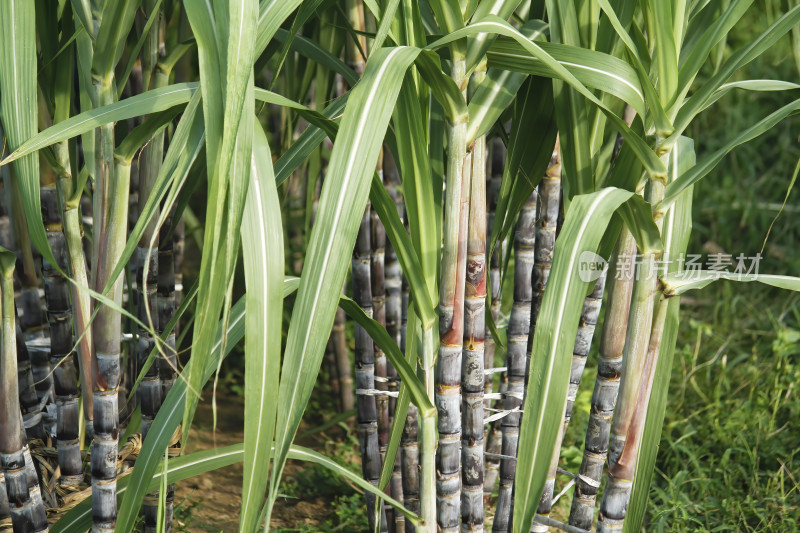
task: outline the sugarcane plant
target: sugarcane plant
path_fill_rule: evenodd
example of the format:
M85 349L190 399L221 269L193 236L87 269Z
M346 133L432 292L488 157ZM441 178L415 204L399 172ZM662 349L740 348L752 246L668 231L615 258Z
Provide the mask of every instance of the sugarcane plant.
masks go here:
M592 530L640 530L663 417L681 293L727 276L683 273L677 258L687 250L693 184L710 173L726 153L800 110L797 100L735 135L714 154L696 154L687 133L695 117L732 89L789 91L797 85L775 80L727 81L800 23L800 6L786 11L764 32L699 77L702 66L753 5L753 0L717 2L454 0L362 2L186 0L72 1L53 9L38 1L6 0L0 8L0 117L5 143L0 161L11 218L0 222L3 243L19 251L19 298L14 302L14 253L2 251L2 374L0 520L10 518L16 531L46 531L45 501L59 517L52 531L132 531L143 513L145 531L171 530L174 482L239 461L243 462L240 531L269 529L288 459L310 460L342 475L365 492L365 522L375 531L471 531ZM241 445L184 455L204 386L244 338L244 437ZM343 411L355 410L362 476L293 443L325 360ZM563 488L557 483L563 443L601 314L604 321L582 465ZM196 285L180 300L182 218L195 221ZM38 479L30 449L55 438L60 492ZM575 484L568 525L552 510ZM797 279L760 275L751 279L797 290ZM65 492L92 496L63 512ZM345 320L356 322L352 367ZM92 204L91 215L81 220L81 202ZM54 411L56 433L49 435L47 416Z

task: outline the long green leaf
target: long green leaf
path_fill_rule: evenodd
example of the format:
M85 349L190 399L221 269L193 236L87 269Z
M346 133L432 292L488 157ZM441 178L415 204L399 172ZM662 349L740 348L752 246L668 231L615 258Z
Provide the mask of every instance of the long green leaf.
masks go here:
M745 273L738 273L734 271L716 271L700 270L698 271L686 271L664 276L661 280L664 293L667 297L678 296L690 290L701 289L720 279L741 282L757 282L778 288L794 291L800 291L800 277L780 275ZM750 268L749 260L745 267Z
M740 133L718 150L702 159L700 162L667 186L664 198L659 207L663 208L670 205L685 188L695 183L707 175L734 148L763 134L785 118L800 112L800 100L796 100L779 109L749 128Z
M5 136L11 149L17 149L37 132L37 77L36 38L34 2L29 0L6 0L0 3L0 47L3 51L0 61L0 115ZM33 244L50 264L57 264L50 249L42 220L39 181L39 157L30 155L15 162L14 168L22 198L25 217Z
M517 30L501 19L489 16L486 20L471 24L465 28L440 39L429 47L436 48L464 36L482 32L489 32L501 34L514 39L532 57L544 64L546 68L545 75L556 77L567 83L601 110L630 145L652 176L662 176L666 174L665 166L643 139L631 131L622 119L615 114L602 102L562 64L537 44L528 40ZM585 58L580 60L579 66L586 69ZM625 86L631 82L626 80ZM638 94L641 100L641 90Z
M240 520L240 531L255 530L267 485L271 446L274 432L280 369L284 255L283 233L280 206L267 139L261 126L255 123L252 165L242 227L242 237L247 303L245 342L245 386L244 471Z
M363 212L381 145L405 72L417 56L419 49L400 47L378 50L369 59L362 79L351 93L334 147L320 199L316 223L312 230L299 290L288 332L279 397L275 460L271 475L269 507L274 503L288 448L295 434L318 373L327 337L317 333L330 330L340 292L347 270L359 223Z
M200 266L198 295L192 346L192 358L199 361L186 375L193 391L202 385L202 368L213 340L214 328L221 312L227 317L230 304L230 282L238 255L240 236L239 232L249 178L254 114L253 71L257 13L258 7L255 0L247 0L219 5L215 8L203 0L186 0L185 9L198 45L203 112L206 126L206 153L209 188L205 219L214 223L204 226L204 250ZM186 442L198 398L194 394L185 403L183 431Z

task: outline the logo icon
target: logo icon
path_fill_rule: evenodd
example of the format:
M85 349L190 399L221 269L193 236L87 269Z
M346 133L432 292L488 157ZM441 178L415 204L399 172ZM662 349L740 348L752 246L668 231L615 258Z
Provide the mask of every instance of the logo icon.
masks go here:
M600 278L607 263L603 257L591 251L585 251L580 254L578 261L578 270L580 279L585 282L593 282Z

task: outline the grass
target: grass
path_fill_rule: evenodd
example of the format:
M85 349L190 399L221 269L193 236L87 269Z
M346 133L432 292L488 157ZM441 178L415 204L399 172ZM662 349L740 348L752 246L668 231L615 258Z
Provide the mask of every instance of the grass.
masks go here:
M651 499L651 528L663 531L693 531L699 529L713 531L797 531L800 518L800 454L795 423L800 413L800 398L795 387L800 377L798 357L800 353L800 311L797 298L776 298L771 294L734 295L730 290L722 290L718 306L742 310L740 328L729 328L724 318L701 307L689 310L680 350L676 355L671 387L671 404L664 430Z

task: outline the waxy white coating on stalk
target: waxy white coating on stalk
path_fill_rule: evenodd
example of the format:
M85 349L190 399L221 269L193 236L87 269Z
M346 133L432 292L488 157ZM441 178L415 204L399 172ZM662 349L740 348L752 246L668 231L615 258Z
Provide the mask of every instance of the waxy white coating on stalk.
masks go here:
M530 324L531 303L533 292L531 283L534 258L536 212L538 197L535 189L522 208L516 226L514 245L515 263L514 298L507 333L507 347L506 362L508 378L503 392L518 393L514 395L506 395L503 407L507 410L518 409L522 403L521 398L524 387L526 354ZM501 455L505 456L500 463L500 486L495 517L492 530L497 533L509 531L513 480L515 475L517 442L519 437L519 413L511 413L501 419L502 436Z
M471 157L470 198L464 312L464 346L461 375L462 401L462 484L461 492L462 532L483 532L484 432L484 391L485 387L484 356L486 285L487 281L486 230L485 137L479 137L472 146Z
M617 397L634 277L633 261L619 263L620 259L632 257L636 250L635 240L628 229L624 227L608 269L610 274L608 300L599 352L598 369L591 404L585 441L583 458L576 483L568 524L588 530L592 527L596 497L599 490L608 451L611 421Z

